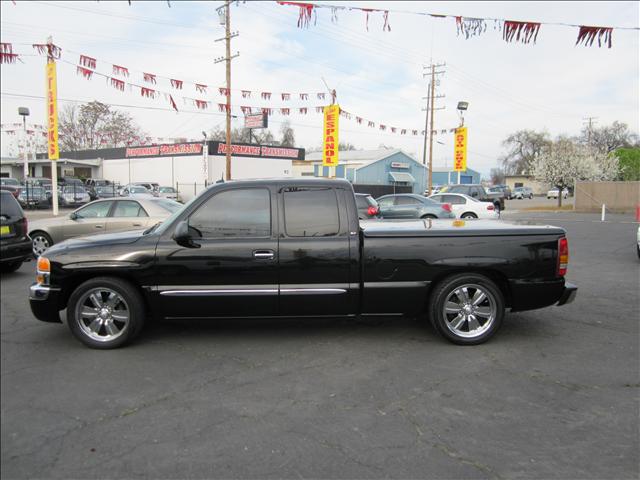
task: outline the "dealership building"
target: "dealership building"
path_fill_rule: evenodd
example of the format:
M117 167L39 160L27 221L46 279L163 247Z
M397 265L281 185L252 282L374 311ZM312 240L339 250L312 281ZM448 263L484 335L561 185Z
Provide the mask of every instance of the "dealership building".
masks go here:
M198 193L208 185L226 177L226 143L218 141L207 141L87 150L72 152L60 152L60 159L56 162L59 177L68 176L105 179L122 184L137 182L154 182L164 186L173 186L186 193L182 197L186 200ZM235 180L257 178L292 177L292 162L305 159L305 149L266 145L233 143L231 147L231 178ZM39 154L35 161L29 161L30 177L51 177L51 162L45 158L45 154ZM9 171L14 178L22 178L23 161L18 159L3 159L2 171L6 176Z

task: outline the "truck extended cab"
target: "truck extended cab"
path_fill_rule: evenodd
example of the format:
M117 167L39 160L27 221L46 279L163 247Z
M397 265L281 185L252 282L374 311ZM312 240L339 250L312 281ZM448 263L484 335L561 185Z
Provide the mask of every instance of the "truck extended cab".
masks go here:
M219 183L209 188L161 224L146 230L72 239L53 246L37 262L37 282L30 287L31 312L41 321L60 322L59 311L66 308L67 326L80 341L93 348L117 348L134 338L146 320L162 318L170 319L244 317L390 316L427 314L437 331L455 344L476 344L486 341L500 328L506 308L516 311L572 302L578 288L564 281L569 253L564 229L550 226L522 225L498 221L420 220L393 222L359 221L352 185L344 180L287 179Z

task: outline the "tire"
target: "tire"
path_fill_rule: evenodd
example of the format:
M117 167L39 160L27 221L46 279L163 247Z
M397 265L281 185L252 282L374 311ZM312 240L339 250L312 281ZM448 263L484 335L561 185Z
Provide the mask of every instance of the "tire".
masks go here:
M0 264L0 272L5 273L12 273L18 270L21 266L23 262L24 261L20 260L18 261L8 262Z
M77 287L70 297L67 308L67 323L73 335L88 347L98 349L112 349L120 347L128 343L138 335L144 324L145 309L143 299L137 288L128 281L113 277L99 277L89 280Z
M499 203L494 203L494 207L495 211L499 214L501 212L501 208Z
M478 218L477 215L471 212L465 212L465 213L461 215L461 219L476 219Z
M38 257L45 253L47 249L51 247L54 243L51 237L46 233L42 231L36 231L29 234L32 240L32 250L34 257Z
M419 218L424 219L437 219L438 217L432 214L426 214Z
M486 342L496 333L502 324L505 309L503 294L493 281L483 275L463 273L447 277L435 287L431 294L428 309L428 315L433 326L438 333L453 343L460 345L476 345Z
M533 194L530 194L529 197L529 199L533 199Z

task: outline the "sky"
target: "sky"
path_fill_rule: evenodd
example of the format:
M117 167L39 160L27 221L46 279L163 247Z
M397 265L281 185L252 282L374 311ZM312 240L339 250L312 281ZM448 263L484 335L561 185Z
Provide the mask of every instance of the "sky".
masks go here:
M399 135L400 129L424 131L428 79L422 77L430 63L440 64L436 92L435 130L450 129L459 125L457 101L469 102L464 124L468 127L468 167L487 175L505 152L502 142L511 133L521 129L546 130L552 136L578 134L590 116L598 127L617 121L626 122L634 133L639 131L639 30L613 30L613 48L574 46L579 28L542 24L535 44L507 43L493 21L487 21L485 33L469 39L457 35L455 20L400 12L418 12L528 21L623 27L639 27L639 2L326 2L322 3L391 10L388 19L392 31L383 31L382 13L370 12L367 31L365 13L353 10L340 10L334 23L330 9L317 9L308 28L297 28L298 9L269 1L232 3L231 28L239 33L232 41L232 83L233 127L243 123L239 106L291 108L291 116L274 113L270 118L270 128L277 135L283 121L289 120L295 131L297 147L316 148L321 145L322 117L314 108L328 102L317 99L316 93L336 88L338 104L354 117L340 119L340 140L365 150L384 146L400 148L422 162L423 136ZM216 104L225 102L217 87L225 87L225 64L213 61L224 54L224 29L215 10L224 2L132 1L95 2L1 1L1 40L12 44L21 61L1 66L1 123L19 123L18 107L29 107L31 123L46 124L44 102L44 59L30 45L45 42L49 34L63 50L58 69L59 106L97 100L129 113L151 137L202 139L202 132L224 127L224 116ZM142 97L139 89L115 90L99 75L87 80L75 72L80 53L97 59L96 71L111 76L112 63L130 68L130 82L143 86L142 71L158 74L157 90L173 93L180 113L173 112L164 96L154 100ZM452 166L453 133L434 137L434 167ZM212 101L208 110L200 110L181 96ZM171 88L168 78L185 80L182 91ZM210 85L207 95L196 92L192 82ZM2 133L2 154L15 138ZM376 129L356 122L355 115L376 123ZM254 91L250 99L241 98L240 89ZM259 98L262 91L273 92L270 101ZM279 92L292 93L291 101L282 101ZM309 93L309 101L300 101L298 93ZM306 115L298 114L298 107L309 107ZM379 123L389 127L380 132Z

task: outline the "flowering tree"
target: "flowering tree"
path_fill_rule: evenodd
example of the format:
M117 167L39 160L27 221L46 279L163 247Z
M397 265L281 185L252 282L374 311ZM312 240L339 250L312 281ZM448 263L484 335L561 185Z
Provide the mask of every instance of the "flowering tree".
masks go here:
M600 152L582 145L577 144L567 137L560 137L547 148L536 160L533 164L533 174L537 180L554 185L559 189L558 206L562 205L562 190L574 185L575 181L580 180L598 181L615 179L618 174L618 160L616 156Z

